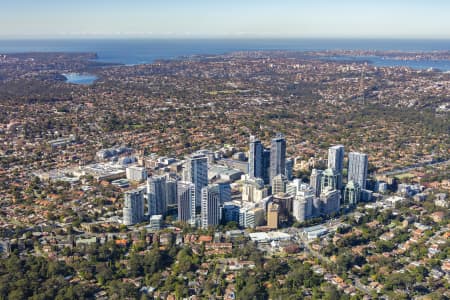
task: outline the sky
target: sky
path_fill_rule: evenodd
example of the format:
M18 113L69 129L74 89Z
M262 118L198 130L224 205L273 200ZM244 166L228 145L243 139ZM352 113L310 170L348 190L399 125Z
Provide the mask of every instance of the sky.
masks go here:
M263 0L69 0L0 0L0 37L6 38L49 37L112 37L199 38L203 37L236 38L243 37L266 38L435 38L450 38L450 0Z

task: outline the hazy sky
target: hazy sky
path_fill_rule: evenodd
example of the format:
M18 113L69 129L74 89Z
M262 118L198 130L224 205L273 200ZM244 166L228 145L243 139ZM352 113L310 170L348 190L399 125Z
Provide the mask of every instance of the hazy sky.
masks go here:
M85 36L140 36L163 37L356 37L450 38L450 0L259 0L90 0L0 0L0 37L42 37Z

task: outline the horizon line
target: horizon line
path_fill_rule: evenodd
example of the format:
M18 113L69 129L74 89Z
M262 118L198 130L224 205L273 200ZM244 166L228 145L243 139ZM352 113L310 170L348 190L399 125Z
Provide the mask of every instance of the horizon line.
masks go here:
M58 36L24 36L22 37L0 36L0 41L7 41L54 40L344 40L370 40L377 41L375 40L422 41L450 41L450 37L324 37L277 37L267 36L262 37L258 36L240 37L218 36L202 36L194 37L172 36L64 36L66 37Z
M107 39L115 39L119 40L126 39L143 39L176 40L450 40L450 37L432 37L418 36L414 37L408 36L372 36L368 37L360 36L255 36L251 35L247 36L239 35L232 36L228 35L206 36L200 36L164 35L160 36L152 35L24 35L18 36L4 35L0 35L0 40L84 40Z

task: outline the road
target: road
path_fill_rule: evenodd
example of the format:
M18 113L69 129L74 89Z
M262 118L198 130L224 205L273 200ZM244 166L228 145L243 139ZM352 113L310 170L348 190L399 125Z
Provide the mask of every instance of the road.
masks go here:
M447 161L435 162L430 162L420 163L407 167L400 169L390 171L381 173L375 175L383 175L387 176L399 174L407 172L420 168L427 166L432 166L437 165L446 164L450 163L450 160L445 160Z
M315 257L322 261L324 261L328 264L332 264L332 262L329 258L324 256L318 252L312 249L307 241L302 240L303 242L304 248L307 252L311 254Z

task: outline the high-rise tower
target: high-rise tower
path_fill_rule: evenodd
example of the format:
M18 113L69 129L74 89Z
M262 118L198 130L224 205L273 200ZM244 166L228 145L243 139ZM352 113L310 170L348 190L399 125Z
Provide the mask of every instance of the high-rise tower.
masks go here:
M195 186L192 182L179 181L177 184L177 194L178 216L178 220L182 222L188 223L195 226Z
M352 181L358 184L361 189L365 189L366 185L368 165L368 158L367 154L355 152L350 152L348 156L349 160L348 167L348 182Z
M133 225L137 223L142 222L144 218L144 190L137 189L135 190L127 191L124 195L123 218L123 223L126 225Z
M344 146L342 145L337 145L329 148L328 155L328 168L333 170L337 173L338 177L337 182L337 189L342 189L342 178L344 159Z
M271 153L270 149L263 149L262 162L262 178L265 184L269 184L270 182L270 169L271 157Z
M279 133L276 137L272 139L271 143L270 166L270 179L272 180L276 175L280 174L285 175L286 149L286 141L284 135Z
M214 184L212 185L208 185L207 187L203 187L201 192L202 196L201 201L201 228L206 229L210 226L218 225L220 221L220 194L219 185Z
M316 197L319 197L321 192L321 182L323 174L323 170L313 169L310 178L310 184L314 191Z
M147 198L148 204L148 212L149 216L156 215L165 215L167 211L166 176L154 176L147 179L147 190L148 194Z
M195 186L196 195L195 200L195 206L200 208L201 202L201 189L208 185L208 169L207 156L203 154L195 153L188 157L185 164L184 181L192 182Z
M250 137L249 152L249 174L250 178L262 178L263 176L263 147L260 140L253 136Z

